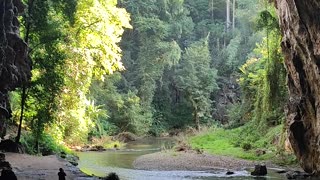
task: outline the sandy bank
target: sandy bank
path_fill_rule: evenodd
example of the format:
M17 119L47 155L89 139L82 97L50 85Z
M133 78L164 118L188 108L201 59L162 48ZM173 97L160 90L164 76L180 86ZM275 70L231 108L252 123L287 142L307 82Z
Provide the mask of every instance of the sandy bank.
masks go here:
M248 168L254 167L256 163L252 161L237 159L225 156L221 156L211 155L205 153L199 154L192 152L159 152L157 153L149 154L141 156L134 161L133 165L135 169L152 170L208 170L221 169L238 170L242 170ZM266 163L268 167L274 166L269 163Z

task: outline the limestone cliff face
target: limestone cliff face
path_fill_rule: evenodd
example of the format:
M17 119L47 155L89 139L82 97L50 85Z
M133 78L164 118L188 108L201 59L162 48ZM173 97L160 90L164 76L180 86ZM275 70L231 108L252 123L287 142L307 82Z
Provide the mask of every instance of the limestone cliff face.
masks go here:
M276 6L278 11L283 38L281 46L285 55L285 63L288 74L287 80L290 98L287 105L287 109L286 113L288 129L289 139L293 149L301 165L306 172L320 175L320 70L319 72L320 64L320 0L276 0Z
M232 76L228 78L224 78L222 77L218 78L217 83L219 87L219 89L215 95L214 100L215 98L215 109L212 115L213 119L214 119L223 124L225 124L229 122L228 114L227 110L229 106L234 104L240 102L240 87L236 80L239 77Z
M8 98L8 92L15 89L17 87L21 87L23 84L28 82L31 76L31 67L28 58L27 44L21 39L19 29L19 22L17 18L19 13L23 12L24 6L20 0L1 0L0 3L0 133L2 132L4 119L11 117L11 112L9 103Z

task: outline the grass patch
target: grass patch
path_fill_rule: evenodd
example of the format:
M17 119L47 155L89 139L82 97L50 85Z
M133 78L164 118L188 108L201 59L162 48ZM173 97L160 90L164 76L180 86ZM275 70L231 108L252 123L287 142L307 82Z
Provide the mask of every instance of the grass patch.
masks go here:
M281 125L268 129L268 132L261 135L257 132L253 131L249 126L245 126L234 129L230 129L228 130L220 128L217 128L203 134L198 135L189 139L189 142L194 149L201 149L207 152L218 155L223 155L230 156L243 159L252 160L272 160L277 154L277 143L280 142L279 140L282 130L282 125ZM264 153L258 154L263 151Z

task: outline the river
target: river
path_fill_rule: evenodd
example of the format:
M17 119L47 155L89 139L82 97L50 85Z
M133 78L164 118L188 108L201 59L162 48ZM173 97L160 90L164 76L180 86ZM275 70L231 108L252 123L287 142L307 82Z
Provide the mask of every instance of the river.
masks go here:
M194 180L201 180L199 179L208 180L214 180L230 178L235 179L244 180L253 179L257 179L256 177L252 177L249 172L245 170L241 171L235 171L235 174L229 176L225 175L226 171L220 170L222 171L151 171L139 170L133 169L132 162L138 157L142 155L160 151L162 149L166 149L171 148L174 143L172 139L164 138L148 138L136 141L128 143L124 149L120 150L109 151L99 152L78 152L79 160L79 164L78 166L84 173L101 177L105 177L108 173L113 172L117 173L121 180ZM262 180L267 179L283 179L283 177L275 172L275 170L268 170L268 176L260 178L258 178Z

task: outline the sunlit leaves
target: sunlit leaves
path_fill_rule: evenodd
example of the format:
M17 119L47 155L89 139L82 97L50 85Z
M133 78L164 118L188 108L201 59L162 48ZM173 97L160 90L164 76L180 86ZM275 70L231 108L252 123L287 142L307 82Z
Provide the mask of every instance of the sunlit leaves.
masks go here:
M115 0L108 1L96 0L83 0L78 2L75 20L75 24L73 25L74 37L74 45L76 49L75 52L81 54L86 61L92 66L94 75L99 78L104 77L101 75L112 73L117 70L121 70L124 68L121 62L121 55L120 57L121 50L118 45L121 39L121 36L125 28L131 28L129 14L123 9L117 8Z
M87 140L87 135L98 117L105 116L105 112L97 108L93 102L89 100L87 96L91 82L94 78L99 79L103 79L104 75L113 73L114 71L124 69L121 62L121 50L118 45L125 28L130 28L129 19L129 15L124 9L116 8L116 1L92 0L68 1L61 0L58 2L50 2L50 9L60 11L53 11L48 14L50 21L47 21L50 26L49 30L39 36L39 41L43 39L47 39L47 41L43 41L45 48L50 40L60 40L55 43L56 50L61 54L49 54L49 56L61 61L64 65L59 69L64 73L63 80L63 86L57 100L58 111L54 121L51 126L59 128L64 138L68 139L68 143L80 143ZM48 56L46 51L43 50L43 46L37 46L37 59ZM49 69L36 71L38 79L40 73L44 72ZM50 89L46 89L48 94L50 94ZM39 16L39 23L43 20ZM48 65L52 62L44 62Z
M253 114L253 122L260 128L264 128L267 126L280 124L284 115L283 108L283 103L287 94L285 84L285 71L283 63L283 58L281 54L280 48L281 36L276 26L271 27L268 23L264 25L266 29L270 30L267 37L263 39L262 43L258 44L254 52L254 58L248 59L246 63L240 68L241 73L240 83L243 94L243 103L249 104L250 108L246 110L245 114Z

